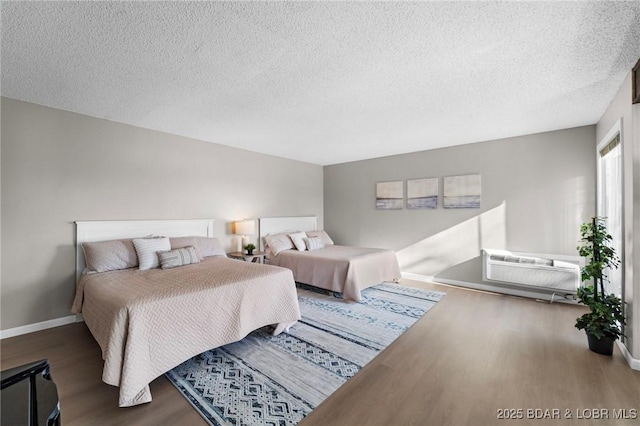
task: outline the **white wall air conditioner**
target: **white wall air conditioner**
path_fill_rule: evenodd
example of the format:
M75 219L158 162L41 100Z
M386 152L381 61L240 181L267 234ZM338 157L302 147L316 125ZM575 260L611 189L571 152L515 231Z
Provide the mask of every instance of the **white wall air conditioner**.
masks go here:
M518 286L533 287L538 289L570 294L576 293L581 278L579 258L569 258L565 256L539 255L524 253L519 253L502 250L483 249L483 280L493 282L505 283Z

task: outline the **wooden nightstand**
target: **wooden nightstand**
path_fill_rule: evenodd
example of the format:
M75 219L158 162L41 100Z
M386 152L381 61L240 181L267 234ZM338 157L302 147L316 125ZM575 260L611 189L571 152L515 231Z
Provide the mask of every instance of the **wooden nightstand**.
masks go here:
M243 252L235 252L227 253L228 257L233 259L242 260L246 262L265 263L265 257L266 253L261 251L253 251L253 254L250 255Z

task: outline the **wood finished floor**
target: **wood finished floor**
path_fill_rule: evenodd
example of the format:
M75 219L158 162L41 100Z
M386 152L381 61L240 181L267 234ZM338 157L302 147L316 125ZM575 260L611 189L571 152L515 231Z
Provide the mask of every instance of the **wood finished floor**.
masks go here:
M532 300L405 280L403 284L443 291L448 293L431 311L306 418L300 426L333 425L574 425L640 425L640 371L631 370L616 346L613 358L599 355L588 351L585 335L574 328L574 321L583 307L543 303ZM206 425L201 417L163 376L151 383L152 403L130 408L117 408L118 391L101 381L102 361L99 347L83 322L1 340L0 370L47 357L60 395L63 425ZM536 411L529 417L527 409L559 409L560 419L536 419ZM496 417L501 409L522 409L524 418L519 420L501 420ZM585 418L596 408L609 410L609 419L577 419L578 414ZM637 419L613 419L614 411L624 409L629 418L636 409ZM567 409L573 418L566 418Z

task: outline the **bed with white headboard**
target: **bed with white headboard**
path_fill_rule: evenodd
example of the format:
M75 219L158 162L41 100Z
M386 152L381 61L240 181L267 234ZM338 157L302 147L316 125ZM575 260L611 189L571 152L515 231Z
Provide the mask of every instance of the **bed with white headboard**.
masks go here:
M83 314L85 322L102 349L104 364L102 380L106 383L120 388L119 405L125 407L152 401L148 384L157 377L190 358L206 351L241 339L253 330L269 325L275 325L274 335L279 333L300 319L296 289L291 271L273 266L243 262L227 258L218 241L213 237L212 220L160 220L156 221L98 221L76 222L77 275L76 295L71 312ZM143 257L156 256L160 267L143 266ZM153 250L168 243L169 250Z
M290 233L298 231L313 231L317 230L317 216L293 216L289 217L279 217L259 218L259 242L261 250L265 250L264 237L271 235L283 233Z
M317 216L298 216L294 217L259 218L259 226L260 248L267 252L267 258L271 264L291 269L296 282L335 292L341 293L346 301L360 301L362 289L387 281L397 281L401 276L396 254L392 250L335 245L329 235L323 230L317 229Z
M151 235L161 235L169 237L194 236L213 238L213 219L194 219L192 220L159 220L99 221L76 221L76 279L80 277L86 266L82 244L86 242L91 242L122 239L127 238L140 238Z

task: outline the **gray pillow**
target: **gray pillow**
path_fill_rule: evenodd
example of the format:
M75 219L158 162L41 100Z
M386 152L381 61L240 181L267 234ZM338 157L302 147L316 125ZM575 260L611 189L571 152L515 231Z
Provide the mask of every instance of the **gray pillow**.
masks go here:
M197 240L198 246L200 253L203 257L226 257L226 254L222 246L217 238L199 237L195 237Z
M313 251L318 250L324 248L324 244L320 238L321 237L313 237L309 238L305 238L304 240L308 251Z
M131 239L122 239L120 240L113 240L94 242L86 242L82 244L87 269L91 272L104 272L132 268L138 266L138 260L135 248Z
M199 259L215 256L220 257L226 257L226 254L219 241L217 238L211 238L199 236L190 236L186 237L170 237L171 249L183 248L184 247L193 246L195 249Z
M170 240L171 250L192 246L195 250L198 257L202 261L203 257L198 248L198 237L171 237Z
M196 253L195 247L191 246L168 251L162 251L157 253L160 265L162 269L168 269L201 262Z

